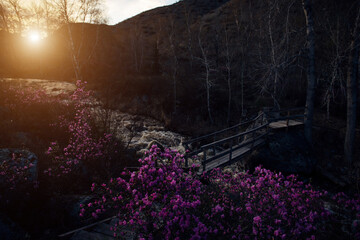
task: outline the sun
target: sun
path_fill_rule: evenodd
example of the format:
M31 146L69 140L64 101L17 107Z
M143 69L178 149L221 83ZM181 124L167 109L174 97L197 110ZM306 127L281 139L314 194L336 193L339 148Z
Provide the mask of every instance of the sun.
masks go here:
M33 43L37 43L40 42L41 38L40 33L35 31L33 31L29 33L28 36L29 41Z

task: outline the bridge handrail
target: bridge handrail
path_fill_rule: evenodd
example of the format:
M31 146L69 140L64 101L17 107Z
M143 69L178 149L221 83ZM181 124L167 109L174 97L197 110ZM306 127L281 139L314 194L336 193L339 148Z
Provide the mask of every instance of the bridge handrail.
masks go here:
M245 132L240 133L227 138L226 138L201 146L201 148L203 151L205 150L221 144L242 136L258 131L268 126L268 123L267 123L260 126Z
M273 118L269 118L270 121L274 121L285 120L297 119L306 117L306 115L304 114L300 115L294 115L281 117Z
M195 138L187 141L183 142L183 145L186 146L191 143L199 141L207 138L210 137L220 134L238 127L251 123L257 120L265 114L263 113L257 116L252 119L242 123L237 124L231 127L217 131L212 133Z
M276 110L271 110L268 112L290 112L295 111L306 110L306 107L297 107L295 108L287 108Z
M305 122L306 115L305 110L308 108L304 107L299 107L297 108L291 108L276 110L270 111L267 113L277 113L281 116L275 117L274 116L272 117L268 116L269 121L272 122L282 120L287 120L288 123L290 121L288 120L297 119L303 119ZM297 114L291 112L297 112L301 110L304 113L302 114ZM286 116L282 115L282 117L280 114L285 112L286 113L287 111L287 115ZM291 115L292 114L294 115Z
M267 132L265 133L260 135L252 139L249 140L251 141L246 141L236 146L236 148L230 148L224 151L217 155L211 156L211 158L205 160L205 159L200 163L205 164L206 164L211 162L216 159L221 157L238 149L244 147L253 143L261 139L269 133Z

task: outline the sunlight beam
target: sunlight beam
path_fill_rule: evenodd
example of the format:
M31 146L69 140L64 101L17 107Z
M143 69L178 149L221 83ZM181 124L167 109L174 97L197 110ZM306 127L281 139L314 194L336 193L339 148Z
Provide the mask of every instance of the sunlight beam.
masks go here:
M31 31L28 35L28 38L30 42L35 44L39 42L40 42L41 38L40 34L38 32L34 31L32 33Z

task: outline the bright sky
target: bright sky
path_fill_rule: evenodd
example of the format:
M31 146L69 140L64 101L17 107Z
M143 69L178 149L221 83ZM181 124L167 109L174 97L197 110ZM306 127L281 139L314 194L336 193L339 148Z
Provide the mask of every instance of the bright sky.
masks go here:
M111 25L116 24L126 19L136 15L144 11L155 8L161 6L172 4L179 0L105 0L105 2L109 19L109 24Z

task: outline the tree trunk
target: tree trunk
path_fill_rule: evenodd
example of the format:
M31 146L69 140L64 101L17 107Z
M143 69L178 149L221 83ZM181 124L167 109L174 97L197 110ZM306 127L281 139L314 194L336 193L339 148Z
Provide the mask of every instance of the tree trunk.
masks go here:
M203 46L202 43L200 35L201 34L201 30L200 28L199 38L198 36L199 44L199 45L203 58L202 60L205 67L206 73L205 81L206 83L206 92L207 104L207 108L209 119L212 125L214 123L211 112L210 101L210 86L211 88L210 79L210 65L207 55Z
M242 63L241 70L241 116L244 117L245 117L244 108L244 74L245 68L244 63Z
M351 51L349 59L349 66L347 78L347 123L345 140L344 147L345 159L348 166L350 167L353 159L353 153L355 136L356 122L357 98L357 86L359 66L359 50L360 38L359 40L360 34L359 30L360 12L360 5L358 13L355 23L353 35L353 39L351 45Z
M315 40L314 27L313 12L312 8L313 4L312 5L312 0L303 0L303 8L306 19L307 35L308 55L309 61L307 77L308 79L307 93L306 102L306 108L305 112L306 116L305 123L305 136L308 142L312 145L312 130L314 111L314 105L315 87L316 83L315 66Z
M231 87L231 70L229 66L227 69L227 76L228 92L228 102L227 119L227 124L231 123L230 122L231 114L231 103L232 99L231 90L232 90Z
M81 76L81 70L80 66L79 61L76 55L75 45L74 43L73 36L70 24L70 20L69 22L68 20L67 25L69 37L69 43L72 56L72 58L73 66L76 78L76 80L83 80Z

